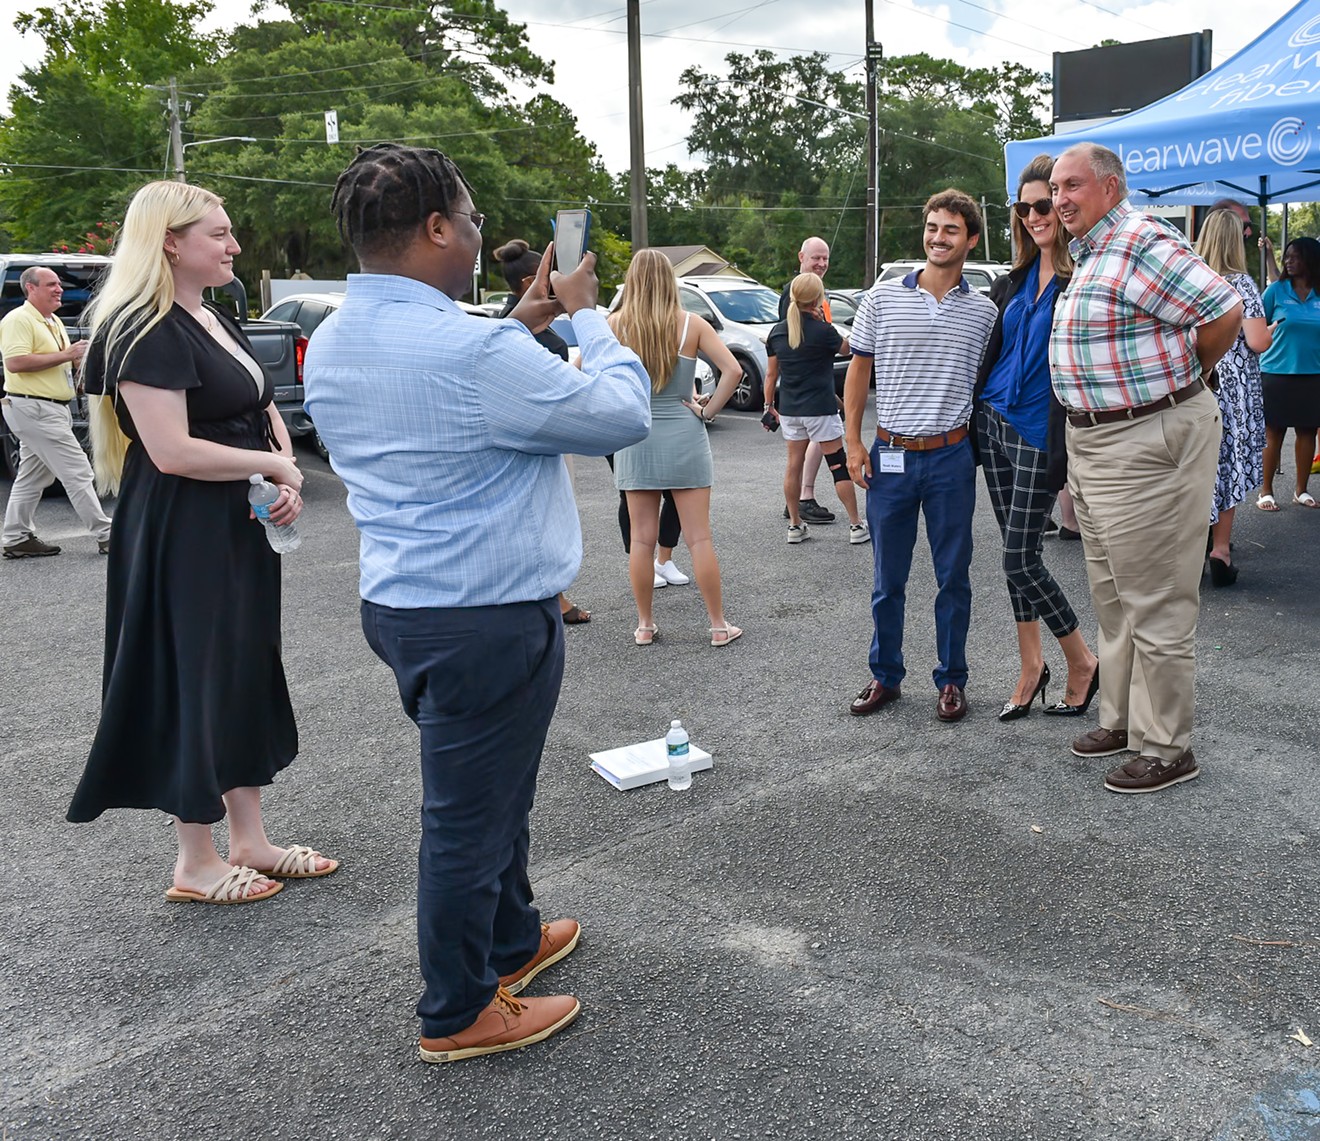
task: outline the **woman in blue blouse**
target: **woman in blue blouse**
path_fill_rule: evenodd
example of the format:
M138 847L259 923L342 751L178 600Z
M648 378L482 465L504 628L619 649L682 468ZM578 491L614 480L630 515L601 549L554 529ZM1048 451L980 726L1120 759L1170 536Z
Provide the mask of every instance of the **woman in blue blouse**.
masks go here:
M1284 437L1289 426L1295 430L1295 487L1292 502L1312 509L1320 505L1307 489L1320 421L1320 299L1315 290L1320 287L1320 241L1303 237L1290 242L1283 252L1283 276L1266 289L1262 298L1266 322L1277 325L1271 345L1260 360L1266 429L1262 491L1256 506L1265 511L1279 511L1273 492L1273 479L1279 468Z
M1048 359L1048 345L1055 304L1072 271L1067 234L1052 207L1049 182L1053 159L1045 154L1034 159L1022 173L1011 219L1016 255L1014 270L996 281L990 293L999 309L975 391L974 416L979 451L990 499L1003 539L1003 564L1016 624L1021 667L1016 689L998 716L1002 722L1026 716L1037 693L1044 704L1050 672L1044 660L1039 621L1043 617L1060 644L1069 666L1065 700L1045 709L1048 714L1078 717L1086 712L1098 688L1099 659L1085 644L1075 614L1042 560L1044 527L1066 472L1062 410L1052 396Z

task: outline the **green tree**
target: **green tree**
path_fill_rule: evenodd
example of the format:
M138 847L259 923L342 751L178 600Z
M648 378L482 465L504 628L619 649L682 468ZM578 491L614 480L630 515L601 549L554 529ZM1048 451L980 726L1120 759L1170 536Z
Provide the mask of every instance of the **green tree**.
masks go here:
M330 189L357 147L388 140L442 149L455 160L472 183L479 206L489 217L484 233L488 250L516 235L536 245L548 241L555 209L591 202L610 191L610 182L565 106L542 94L521 105L480 98L463 75L437 71L425 61L408 58L401 45L340 30L328 39L307 35L301 24L288 22L238 29L229 40L230 52L213 67L190 76L189 87L205 95L194 107L186 127L198 137L248 136L254 140L189 150L189 178L224 193L245 249L238 268L251 287L262 268L281 274L300 269L319 277L338 277L355 267L351 254L342 247L329 213ZM323 112L337 110L341 143L325 143Z
M794 254L803 236L818 233L832 243L832 280L861 282L864 251L866 124L858 115L864 104L862 89L827 68L820 54L786 61L759 51L750 56L729 54L726 78L689 67L677 103L696 114L688 145L707 160L703 201L708 206L733 207L726 224L726 257L741 249L740 267L776 285L796 265ZM890 58L881 64L878 87L880 248L882 260L921 255L921 206L931 193L951 185L994 204L989 223L994 254L1005 249L1007 216L1003 201L1002 143L1009 138L1047 132L1039 117L1047 91L1045 75L1012 63L989 69L968 69L954 62L920 54Z
M209 10L209 0L178 4L163 0L109 0L103 5L77 0L66 7L41 9L18 17L15 26L43 37L44 57L35 67L25 69L10 90L11 113L0 125L0 161L10 169L0 183L0 215L7 240L17 248L41 249L121 215L125 198L145 177L143 172L164 168L166 133L162 96L145 85L164 82L171 73L188 71L206 58L214 45L194 27Z
M525 26L512 21L492 0L432 0L428 2L392 2L350 5L334 0L281 0L305 35L325 43L368 38L396 43L407 58L414 59L435 73L443 72L465 81L482 97L505 95L504 81L511 79L528 83L553 80L553 67L529 49ZM266 8L269 0L259 0L255 10Z

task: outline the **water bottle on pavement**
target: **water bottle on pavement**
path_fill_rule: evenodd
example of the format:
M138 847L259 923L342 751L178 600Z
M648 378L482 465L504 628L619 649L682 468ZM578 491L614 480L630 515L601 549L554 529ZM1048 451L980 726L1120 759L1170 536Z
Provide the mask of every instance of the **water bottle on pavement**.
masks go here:
M292 552L298 548L301 540L295 523L278 525L271 521L269 511L270 507L279 497L279 489L267 481L259 474L254 474L248 479L251 484L248 495L249 502L257 518L264 526L269 543L273 550L280 554Z
M665 739L668 761L668 784L671 790L685 790L690 787L692 779L689 763L689 737L680 720L673 720Z

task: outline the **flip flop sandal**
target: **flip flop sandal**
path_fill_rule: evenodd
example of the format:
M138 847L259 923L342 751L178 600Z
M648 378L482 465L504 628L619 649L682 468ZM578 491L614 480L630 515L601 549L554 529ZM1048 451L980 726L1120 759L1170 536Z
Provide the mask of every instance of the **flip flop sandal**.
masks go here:
M339 861L324 856L310 847L301 845L293 845L286 849L274 867L268 870L258 869L259 874L272 878L298 879L305 878L316 878L330 874L337 870ZM318 859L328 859L328 866L319 870L316 865Z
M1273 496L1268 494L1263 494L1258 497L1256 504L1257 508L1263 511L1270 512L1276 512L1281 510Z
M561 616L563 623L567 625L588 623L590 620L590 613L582 609L576 605L571 605L568 610L561 612Z
M1305 491L1299 494L1293 493L1293 503L1299 505L1309 508L1315 508L1320 507L1320 505L1310 493Z
M263 891L253 895L252 890L255 880L265 874L248 867L234 867L228 873L204 892L175 887L165 891L165 899L174 902L192 902L223 905L255 902L267 899L280 892L284 885L277 883Z

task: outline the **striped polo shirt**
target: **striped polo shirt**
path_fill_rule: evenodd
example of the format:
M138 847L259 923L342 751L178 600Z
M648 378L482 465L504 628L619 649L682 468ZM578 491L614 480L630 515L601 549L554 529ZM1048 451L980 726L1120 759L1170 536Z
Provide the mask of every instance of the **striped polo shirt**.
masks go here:
M849 340L853 355L873 358L877 424L890 433L908 436L938 435L968 424L972 409L972 394L981 360L998 311L994 304L963 280L940 301L919 285L920 269L906 277L879 282L866 293L856 315Z

